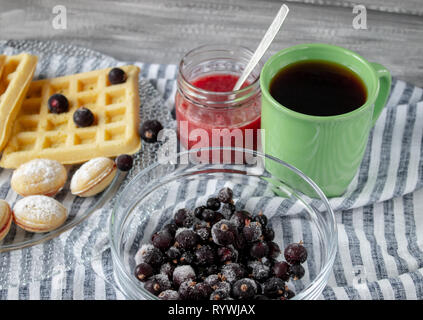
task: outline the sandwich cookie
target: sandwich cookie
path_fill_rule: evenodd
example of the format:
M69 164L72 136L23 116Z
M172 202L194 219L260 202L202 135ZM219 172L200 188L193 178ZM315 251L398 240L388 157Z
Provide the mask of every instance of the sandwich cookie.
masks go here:
M0 200L0 240L1 240L6 236L10 229L12 220L12 212L9 205L6 201L2 200Z
M116 175L117 169L115 162L109 158L99 157L91 160L82 165L75 173L72 178L70 186L72 194L82 197L88 197L93 196L103 191L112 181Z
M26 197L18 201L13 208L13 217L16 224L24 230L37 233L49 232L57 228L63 224L67 218L68 214L67 209L55 199L42 195L35 195Z
M11 179L11 186L14 191L22 196L37 195L53 196L62 189L67 179L67 172L64 166L55 160L43 159L34 159L22 165L17 169L14 172Z

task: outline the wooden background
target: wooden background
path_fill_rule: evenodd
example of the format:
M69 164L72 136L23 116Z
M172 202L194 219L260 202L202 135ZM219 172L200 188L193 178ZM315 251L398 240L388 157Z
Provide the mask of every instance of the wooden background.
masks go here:
M242 44L254 50L283 1L273 0L126 0L122 1L86 0L61 1L57 0L0 0L0 39L51 39L57 41L71 43L101 51L119 59L161 63L177 63L186 51L201 44L218 42ZM423 87L423 0L361 0L361 2L336 0L292 0L286 2L291 10L281 32L277 36L265 58L279 50L294 44L309 42L326 42L346 47L358 52L368 59L382 63L391 71L393 75ZM363 4L367 9L367 30L356 30L351 26L355 15L352 11L354 4ZM67 8L67 30L57 30L52 27L52 22L55 16L52 12L52 8L59 3Z

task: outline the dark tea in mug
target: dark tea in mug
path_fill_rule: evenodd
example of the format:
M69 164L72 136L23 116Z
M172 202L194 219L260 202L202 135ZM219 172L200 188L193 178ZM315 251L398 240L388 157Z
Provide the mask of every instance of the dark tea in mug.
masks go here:
M299 113L315 116L333 116L347 113L359 108L366 102L367 96L367 90L364 83L358 75L348 68L336 63L320 60L307 60L293 63L288 65L280 70L271 80L269 91L272 97L283 106Z

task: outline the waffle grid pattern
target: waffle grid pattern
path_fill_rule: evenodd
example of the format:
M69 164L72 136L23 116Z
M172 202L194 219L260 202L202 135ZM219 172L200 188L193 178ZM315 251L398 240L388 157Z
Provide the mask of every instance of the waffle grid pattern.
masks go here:
M0 56L0 152L6 144L12 131L11 129L18 113L20 105L29 86L36 67L37 57L26 54L18 54L20 55L8 56Z
M13 129L13 135L6 147L0 163L3 168L14 168L34 158L48 158L57 160L64 164L80 163L97 156L112 157L122 153L134 153L140 148L140 140L137 131L139 121L138 112L139 105L138 86L138 78L139 68L135 66L120 67L127 73L126 83L111 85L107 76L111 68L51 79L38 80L31 83L17 119ZM55 93L60 93L66 96L69 102L69 111L61 114L50 113L48 109L48 98ZM73 113L80 107L85 107L91 110L95 116L95 122L92 126L83 128L76 127L73 121Z

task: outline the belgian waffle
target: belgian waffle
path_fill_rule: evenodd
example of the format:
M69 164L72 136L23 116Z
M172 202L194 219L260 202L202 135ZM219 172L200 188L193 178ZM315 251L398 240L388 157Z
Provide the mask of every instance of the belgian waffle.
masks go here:
M13 128L13 132L0 161L0 166L4 168L15 168L24 163L36 158L44 158L56 160L63 164L74 164L84 162L96 157L113 157L123 153L132 154L139 150L141 142L138 132L139 117L138 110L140 102L138 92L138 81L139 67L130 65L121 67L128 77L124 83L111 85L108 79L110 68L56 78L33 81L30 86L27 94ZM54 114L49 112L48 105L48 98L55 93L60 93L66 96L69 102L69 111L61 114ZM95 117L95 123L89 127L79 128L73 123L73 114L78 107L85 107L91 110Z
M19 55L9 56L0 55L0 150L1 152L7 143L12 132L13 125L21 107L21 105L31 81L36 67L37 57L24 53Z

